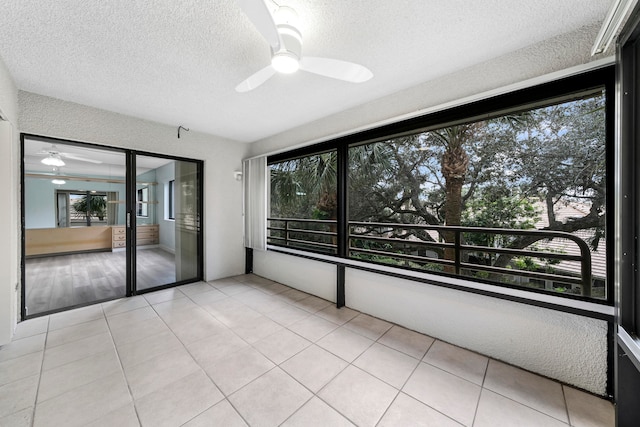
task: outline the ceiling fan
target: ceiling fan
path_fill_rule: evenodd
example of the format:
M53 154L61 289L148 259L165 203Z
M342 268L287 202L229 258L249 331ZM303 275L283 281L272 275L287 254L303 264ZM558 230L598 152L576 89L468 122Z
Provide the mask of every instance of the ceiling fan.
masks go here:
M372 72L364 66L350 62L335 59L316 57L302 57L302 35L296 25L297 15L292 8L284 6L278 6L273 15L264 0L238 0L242 9L271 47L271 64L255 73L239 84L235 89L239 92L247 92L258 87L278 72L283 73L293 73L299 69L316 74L353 83L360 83L368 80L373 77Z
M60 167L65 165L63 158L93 163L101 165L102 161L90 159L76 154L63 152L59 151L55 144L52 144L50 148L41 150L34 155L41 156L47 156L41 160L42 163L49 166Z

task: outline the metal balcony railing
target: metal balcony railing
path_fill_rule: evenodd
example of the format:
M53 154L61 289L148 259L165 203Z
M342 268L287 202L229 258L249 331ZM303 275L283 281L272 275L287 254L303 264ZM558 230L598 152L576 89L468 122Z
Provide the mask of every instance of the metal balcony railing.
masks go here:
M532 279L547 283L566 284L573 288L579 288L579 294L586 297L592 297L591 253L588 244L578 237L568 233L554 231L408 224L361 222L348 222L347 254L349 258L413 269L446 273L470 279L477 278L497 284L513 283L513 278L529 283ZM268 218L267 237L268 244L327 254L338 254L337 222L333 220L296 219L292 218ZM574 250L564 252L551 249L549 242L559 239L574 245ZM540 260L545 266L534 262L526 269L520 269L513 259ZM579 268L564 269L552 267L559 262L579 264ZM485 240L488 244L478 244L477 240Z

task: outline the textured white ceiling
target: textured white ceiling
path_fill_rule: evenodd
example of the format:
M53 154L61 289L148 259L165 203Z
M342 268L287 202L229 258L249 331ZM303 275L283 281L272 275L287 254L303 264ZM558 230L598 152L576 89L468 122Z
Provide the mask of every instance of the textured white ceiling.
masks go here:
M176 126L183 125L192 129L243 142L252 142L353 107L582 27L600 23L604 18L612 0L546 0L524 1L502 0L283 0L279 3L291 6L298 12L304 41L303 55L329 57L360 63L374 72L374 78L362 84L351 84L303 72L292 75L277 75L256 90L241 95L233 90L238 83L270 62L269 47L234 0L52 0L44 1L0 0L0 54L13 76L19 89Z

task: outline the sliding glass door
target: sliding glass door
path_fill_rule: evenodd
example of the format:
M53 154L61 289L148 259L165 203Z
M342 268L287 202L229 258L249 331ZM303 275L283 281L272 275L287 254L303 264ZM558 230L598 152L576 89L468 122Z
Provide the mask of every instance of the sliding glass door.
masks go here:
M201 276L200 266L201 240L199 223L201 174L199 162L161 158L145 155L136 155L135 214L135 238L136 282L138 290L145 290L174 283L182 283L195 280Z
M125 296L127 292L125 240L125 206L126 184L125 179L126 161L125 152L81 146L43 138L25 137L23 147L24 171L23 199L24 271L23 313L28 316Z
M107 148L23 134L23 295L22 317L35 316L202 279L202 239L200 227L200 215L202 208L202 162L137 153L130 150Z

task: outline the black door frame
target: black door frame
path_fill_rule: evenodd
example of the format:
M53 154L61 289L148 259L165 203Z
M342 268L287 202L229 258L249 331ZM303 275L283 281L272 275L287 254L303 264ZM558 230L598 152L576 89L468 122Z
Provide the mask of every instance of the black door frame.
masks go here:
M203 253L204 231L202 221L203 210L204 182L203 176L204 170L204 162L200 160L103 145L26 133L20 133L20 208L21 246L20 275L21 281L20 314L21 320L25 320L116 299L121 297L110 298L29 315L26 311L25 244L25 164L24 160L25 148L25 139L37 140L55 144L62 144L122 153L125 155L125 185L126 191L125 206L126 228L126 273L125 296L128 297L203 280ZM162 158L170 160L191 162L196 164L198 181L197 207L197 273L195 278L190 279L141 290L136 290L136 210L136 155Z
M638 269L640 250L638 245L640 217L640 172L637 166L640 161L640 6L636 6L618 40L616 64L617 101L619 112L618 131L616 137L616 192L615 233L616 239L615 256L616 313L615 378L616 426L636 426L640 416L640 273Z

